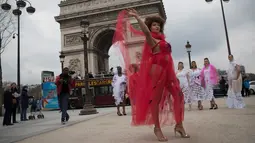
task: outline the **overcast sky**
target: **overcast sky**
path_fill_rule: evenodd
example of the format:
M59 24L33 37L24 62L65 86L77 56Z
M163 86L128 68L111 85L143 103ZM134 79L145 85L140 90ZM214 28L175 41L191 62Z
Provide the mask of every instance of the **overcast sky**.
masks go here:
M220 0L216 0L209 4L202 0L177 0L163 0L167 15L166 32L167 40L171 43L173 50L173 55L176 63L179 61L183 61L186 67L188 67L188 60L185 45L188 39L192 47L192 60L196 60L201 68L204 56L210 58L212 64L221 69L225 69L228 65L227 56L227 49L223 23L220 4ZM57 75L60 71L59 53L60 49L60 32L59 25L53 18L59 14L59 0L30 0L32 4L36 9L36 13L32 15L27 14L24 10L21 19L21 82L24 84L31 84L40 83L40 74L42 70L49 70L54 71ZM225 4L225 11L229 34L231 49L238 63L243 64L246 68L247 72L255 72L254 58L255 50L255 8L254 10L255 0L230 0L230 2ZM3 55L2 66L3 64L3 74L4 80L12 81L16 81L16 65L17 61L16 56L17 42L15 38L8 46ZM111 60L110 66L116 64L119 58Z

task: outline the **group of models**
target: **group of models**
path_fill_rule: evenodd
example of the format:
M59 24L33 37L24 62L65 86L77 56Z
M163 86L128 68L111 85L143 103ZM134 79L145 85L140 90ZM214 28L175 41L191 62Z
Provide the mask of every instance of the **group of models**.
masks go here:
M208 58L204 58L204 67L201 71L197 66L195 61L192 62L192 69L188 72L183 71L184 67L182 61L178 65L178 71L175 72L173 60L171 54L171 45L166 41L163 33L165 20L159 16L154 16L146 17L144 22L134 9L127 9L120 12L118 16L115 34L113 38L113 43L118 42L120 50L124 58L126 71L123 75L121 67L118 67L113 79L113 95L115 99L117 107L117 113L120 117L122 114L119 109L122 104L123 108L123 115L126 115L124 103L125 101L125 94L128 92L132 108L132 126L149 125L154 125L154 133L159 141L165 141L169 140L163 135L161 128L162 126L175 124L174 132L180 134L182 138L187 138L191 137L185 132L183 125L184 113L184 103L190 104L190 110L192 101L198 101L198 109L203 110L202 101L206 99L210 100L211 104L211 109L217 109L218 107L214 99L213 90L213 86L217 84L218 80L217 72L215 67L211 65ZM144 36L145 38L141 61L136 64L131 64L127 43L127 31L135 35ZM229 91L231 95L236 96L239 91L237 79L240 79L240 70L237 64L233 63L231 68L228 73L232 73L234 75L229 78L230 85ZM137 20L141 30L140 31L132 27L127 17L131 17ZM229 98L228 102L230 106L236 105L236 98ZM233 58L232 54L229 58Z
M193 102L197 102L198 104L198 108L199 110L203 110L202 100L209 100L211 104L211 108L209 109L218 109L218 105L216 104L215 99L213 92L213 88L218 82L218 77L216 68L211 64L208 58L204 58L204 67L202 70L198 68L196 62L192 61L191 69L189 70L184 70L184 67L182 62L178 62L178 70L176 73L176 75L180 81L180 85L184 96L185 105L186 104L190 105L188 110L191 110L191 106Z
M189 109L187 110L191 110L191 106L193 102L197 102L198 104L198 108L199 110L203 110L203 108L202 101L207 100L209 100L211 104L211 108L209 109L218 109L218 105L216 104L215 99L213 92L213 88L218 84L218 75L216 69L210 62L208 58L204 58L204 66L202 70L198 68L196 62L192 60L191 69L189 70L184 70L184 67L182 62L178 62L178 70L176 73L176 75L180 81L180 85L183 93L184 95L184 99L185 103L189 105ZM239 65L235 63L233 56L234 55L229 55L229 58L228 56L230 62L229 67L227 71L228 82L229 86L228 92L227 105L230 108L241 108L245 107L245 105L241 94L242 86L242 79L240 67Z

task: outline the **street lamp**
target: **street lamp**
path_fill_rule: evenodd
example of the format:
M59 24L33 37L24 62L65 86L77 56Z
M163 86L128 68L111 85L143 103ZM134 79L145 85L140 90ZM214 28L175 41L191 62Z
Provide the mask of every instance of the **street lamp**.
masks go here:
M64 56L61 52L61 55L58 57L60 58L62 73L64 68L64 64L65 54Z
M85 115L96 114L98 113L96 109L92 104L92 95L90 90L89 89L89 85L88 78L89 80L88 73L88 54L87 43L89 39L89 35L88 30L90 23L87 19L83 19L80 23L81 28L83 28L83 31L81 33L81 38L83 42L84 50L84 78L85 92L85 103L82 110L81 110L79 115Z
M191 50L191 46L188 40L186 45L187 46L185 46L188 54L189 62L190 70L191 68L191 54L190 56Z
M30 5L26 8L27 13L32 14L35 12L35 9L28 0L16 0L16 4L17 8L12 11L13 14L18 17L18 33L16 34L18 38L17 41L18 39L17 56L17 81L18 91L20 94L20 17L22 13L21 9L26 7L27 3ZM11 5L7 3L7 0L5 3L1 4L1 8L5 11L9 11L11 9Z
M228 51L228 55L231 55L231 52L229 40L227 27L225 15L223 3L223 1L225 2L229 2L231 0L224 0L220 0L222 12L224 25L226 38L227 45ZM205 0L207 2L209 2L207 3L214 1L212 0Z

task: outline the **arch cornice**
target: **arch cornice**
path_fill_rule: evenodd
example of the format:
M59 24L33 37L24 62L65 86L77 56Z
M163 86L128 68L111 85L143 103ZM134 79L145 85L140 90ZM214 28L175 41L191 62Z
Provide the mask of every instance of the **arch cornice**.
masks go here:
M115 31L115 29L114 25L109 25L107 26L103 26L99 27L93 32L91 37L89 41L89 47L90 47L94 49L95 47L94 43L96 42L94 42L100 34L108 30L112 30Z

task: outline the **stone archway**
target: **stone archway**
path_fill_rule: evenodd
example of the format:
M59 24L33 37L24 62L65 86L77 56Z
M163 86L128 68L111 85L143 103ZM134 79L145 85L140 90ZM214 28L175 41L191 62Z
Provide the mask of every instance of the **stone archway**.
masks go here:
M160 14L164 18L166 18L164 7L162 0L92 0L65 0L60 2L59 7L60 7L60 11L59 15L54 18L60 24L61 36L61 53L65 55L65 59L64 66L68 66L70 59L79 59L81 67L80 75L85 75L84 65L83 44L82 40L80 39L80 35L82 30L80 26L80 22L84 17L90 21L90 26L89 31L90 39L88 45L88 56L89 71L95 74L103 70L108 72L109 67L108 59L109 57L107 53L111 45L112 41L112 37L115 29L117 16L120 11L129 7L132 7L136 9L142 17L156 14ZM141 45L143 44L143 40L135 36L129 35L129 42L130 46L129 50L132 57L131 60L136 60L136 52L140 50ZM138 24L133 21L132 23L134 26Z
M113 29L115 28L111 28L107 27L109 28L103 28L98 31L94 37L93 42L93 48L96 54L97 60L96 65L97 63L97 72L100 73L104 72L108 72L109 68L109 57L108 52L110 48L112 45L112 39L114 35L115 30Z

